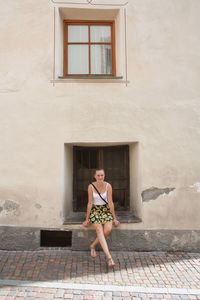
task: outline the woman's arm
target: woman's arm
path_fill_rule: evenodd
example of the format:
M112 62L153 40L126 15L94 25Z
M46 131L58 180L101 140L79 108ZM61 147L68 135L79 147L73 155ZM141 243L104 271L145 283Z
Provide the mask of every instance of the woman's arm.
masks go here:
M92 188L90 184L88 187L88 202L87 207L86 218L84 222L83 221L83 226L87 227L89 224L89 218L92 207L93 203L92 205L93 193Z
M112 198L112 187L109 183L108 188L108 204L111 212L113 216L113 222L115 226L118 226L120 223L117 219L116 217L114 205Z

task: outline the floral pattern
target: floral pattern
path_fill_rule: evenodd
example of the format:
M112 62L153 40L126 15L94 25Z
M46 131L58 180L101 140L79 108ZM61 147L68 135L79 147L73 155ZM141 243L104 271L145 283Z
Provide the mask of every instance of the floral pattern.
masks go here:
M93 205L92 210L91 208L90 218L89 216L90 223L94 224L95 223L100 224L104 224L108 222L111 222L113 219L112 212L111 214L110 209L108 205L106 204L104 205Z

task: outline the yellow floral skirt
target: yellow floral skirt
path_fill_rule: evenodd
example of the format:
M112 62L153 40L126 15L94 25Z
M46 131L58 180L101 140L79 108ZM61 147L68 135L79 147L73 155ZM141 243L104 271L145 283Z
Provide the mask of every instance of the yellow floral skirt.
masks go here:
M111 222L113 219L112 212L111 214L110 209L108 205L106 204L104 205L93 205L92 210L91 208L90 218L89 216L90 223L95 224L104 224L108 222Z

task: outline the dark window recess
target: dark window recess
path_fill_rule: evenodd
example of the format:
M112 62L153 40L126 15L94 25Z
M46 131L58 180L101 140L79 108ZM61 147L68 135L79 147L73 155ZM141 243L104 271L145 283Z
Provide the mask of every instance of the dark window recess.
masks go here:
M40 246L43 247L70 247L72 244L72 231L63 231L45 230L41 230L40 233Z
M90 182L94 180L93 176L95 168L104 168L106 175L105 181L109 182L113 188L113 199L115 206L116 210L121 211L125 210L129 210L129 145L123 146L99 147L81 147L75 146L73 155L74 159L74 173L73 186L74 190L73 195L73 211L86 211L87 201L87 189Z

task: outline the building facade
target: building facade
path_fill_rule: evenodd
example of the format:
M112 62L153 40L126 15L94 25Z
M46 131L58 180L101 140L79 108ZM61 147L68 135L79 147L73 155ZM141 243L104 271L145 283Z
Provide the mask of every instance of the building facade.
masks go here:
M93 229L84 230L81 225L87 203L87 186L92 179L95 168L102 167L106 172L106 180L112 183L114 201L121 226L113 231L109 242L111 249L140 250L177 250L200 251L200 166L199 162L200 144L200 4L199 0L138 0L134 1L112 0L32 1L1 1L0 33L1 37L0 126L1 143L0 148L0 217L1 249L35 249L48 246L66 246L75 249L86 249L94 234Z

